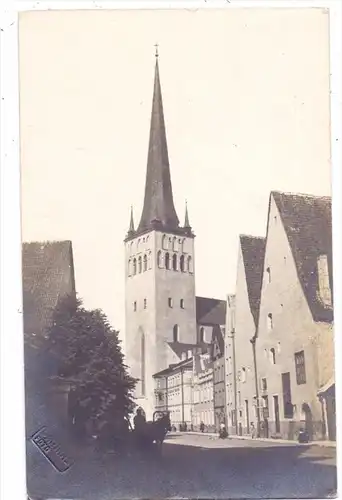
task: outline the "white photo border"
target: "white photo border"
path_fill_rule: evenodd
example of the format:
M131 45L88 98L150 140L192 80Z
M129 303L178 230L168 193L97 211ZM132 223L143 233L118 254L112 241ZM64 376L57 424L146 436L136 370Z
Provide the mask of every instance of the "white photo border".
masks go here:
M336 278L342 276L342 174L341 135L342 83L341 73L342 59L342 2L338 0L314 1L248 0L156 1L96 1L92 2L78 1L25 1L1 0L0 12L1 96L1 157L0 234L1 250L0 267L1 291L0 295L1 345L0 355L1 385L1 433L0 437L1 449L1 498L20 500L26 497L24 392L22 320L21 251L20 176L19 143L18 29L18 13L24 11L44 10L169 9L221 9L252 8L328 8L330 13L331 135L333 217L334 283L334 301L336 366L335 370L337 407L337 450L341 451L342 403L342 337L342 279ZM338 483L342 484L341 467L338 473ZM338 465L340 462L340 453L338 453Z

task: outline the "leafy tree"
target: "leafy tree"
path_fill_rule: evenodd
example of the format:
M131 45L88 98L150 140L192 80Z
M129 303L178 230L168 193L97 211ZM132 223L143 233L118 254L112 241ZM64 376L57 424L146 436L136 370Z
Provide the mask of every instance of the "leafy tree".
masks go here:
M87 420L117 414L126 415L132 412L134 408L133 391L137 381L128 375L117 332L113 329L104 313L100 309L88 311L84 308L81 300L70 296L60 301L53 315L53 323L48 338L50 348L58 360L59 376L71 380L74 398L82 408L82 419Z

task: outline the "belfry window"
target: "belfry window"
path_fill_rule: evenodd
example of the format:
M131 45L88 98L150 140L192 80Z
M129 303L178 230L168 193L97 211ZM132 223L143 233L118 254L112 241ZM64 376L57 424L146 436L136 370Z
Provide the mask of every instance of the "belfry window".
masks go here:
M168 252L165 255L165 267L168 271L170 268L170 256Z
M159 250L157 254L157 264L160 269L162 266L162 252Z
M141 255L138 260L138 272L141 273L142 271L142 260Z
M133 261L133 275L136 275L137 271L137 265L136 258L134 258Z
M145 254L143 258L143 268L144 272L147 271L147 255Z
M175 254L173 254L172 260L172 264L173 270L175 270L176 272L177 268L177 255Z
M181 255L180 260L180 271L183 272L184 272L184 255Z
M191 273L192 273L192 260L191 256L188 256L187 262L188 272Z

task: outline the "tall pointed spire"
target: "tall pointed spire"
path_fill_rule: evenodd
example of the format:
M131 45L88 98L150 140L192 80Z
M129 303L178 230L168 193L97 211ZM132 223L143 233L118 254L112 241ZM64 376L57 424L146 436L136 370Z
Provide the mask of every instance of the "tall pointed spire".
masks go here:
M188 211L187 200L185 203L185 214L184 229L191 229L191 227L189 221Z
M151 118L148 156L146 178L144 204L141 218L137 232L139 233L151 229L163 228L170 230L179 230L179 222L174 205L173 199L167 143L159 72L158 53L158 46L156 46L156 54L154 87Z
M131 206L130 217L130 221L128 233L127 233L129 237L135 233L134 223L133 210L133 206Z

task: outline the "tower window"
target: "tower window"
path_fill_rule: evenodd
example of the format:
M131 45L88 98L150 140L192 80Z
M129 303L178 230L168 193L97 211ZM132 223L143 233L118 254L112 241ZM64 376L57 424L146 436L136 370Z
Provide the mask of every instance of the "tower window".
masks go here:
M165 267L168 271L170 268L170 256L168 252L165 255Z
M144 302L144 309L148 308L147 307L147 300L145 297Z
M136 258L134 258L133 261L133 275L136 275L137 271L137 265Z
M178 325L174 325L173 330L173 342L178 342L179 331L179 327Z
M192 260L191 256L188 256L187 262L188 272L191 273L192 273Z
M184 272L184 255L181 255L180 260L180 271L183 272Z
M141 338L141 395L144 396L145 396L145 337L144 333L142 333Z
M267 283L271 283L271 274L270 267L267 267L266 271L267 273Z
M137 311L137 303L138 302L134 301L133 306L134 311Z
M267 322L268 330L272 330L273 328L273 318L272 313L269 313L267 317Z
M144 272L147 271L147 255L145 254L143 258L143 268Z
M177 268L177 255L175 254L173 254L172 260L172 264L173 270L175 270L176 272Z
M276 363L276 355L275 350L276 349L272 348L270 350L271 361L274 366Z
M181 309L184 309L184 299L180 299L180 305Z
M138 272L141 273L142 271L142 260L141 255L138 260Z
M131 276L132 272L132 262L130 258L128 261L128 276Z
M162 242L162 248L166 250L168 248L167 241L167 236L165 235L163 235Z
M204 341L204 334L205 330L204 327L201 327L200 330L200 338L199 340L202 344Z
M295 353L295 363L296 375L297 385L301 385L306 383L306 376L305 359L304 352L303 350Z
M172 298L169 297L168 300L168 305L171 309L173 306L173 302Z

